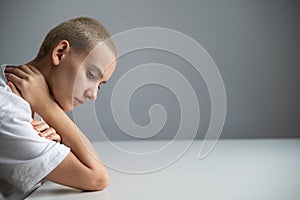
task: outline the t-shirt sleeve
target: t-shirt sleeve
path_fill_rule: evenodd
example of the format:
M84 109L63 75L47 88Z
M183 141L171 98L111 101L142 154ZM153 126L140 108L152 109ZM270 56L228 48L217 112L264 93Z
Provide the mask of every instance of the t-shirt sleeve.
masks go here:
M40 137L31 124L31 116L25 113L7 113L10 116L1 121L0 126L0 176L4 179L11 185L26 194L29 191L39 182L61 163L71 150L68 147L62 144Z

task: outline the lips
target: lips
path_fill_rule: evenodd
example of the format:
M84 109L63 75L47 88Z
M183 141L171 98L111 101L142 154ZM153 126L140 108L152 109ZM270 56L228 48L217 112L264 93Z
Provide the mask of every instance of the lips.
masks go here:
M75 97L73 102L74 106L79 106L79 105L84 103L84 102Z

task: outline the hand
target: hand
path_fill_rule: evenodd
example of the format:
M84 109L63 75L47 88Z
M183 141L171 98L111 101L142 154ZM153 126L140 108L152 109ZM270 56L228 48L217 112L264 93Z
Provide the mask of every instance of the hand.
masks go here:
M44 137L44 138L58 142L61 142L61 138L59 134L58 134L54 128L49 127L49 125L44 122L36 120L33 120L32 123L31 123L35 130L38 132L39 136Z
M29 65L23 65L19 67L6 67L5 74L9 82L7 83L10 87L14 93L20 96L26 100L30 105L33 112L39 113L39 110L41 110L49 103L54 101L50 94L48 86L43 76L38 69L33 66Z

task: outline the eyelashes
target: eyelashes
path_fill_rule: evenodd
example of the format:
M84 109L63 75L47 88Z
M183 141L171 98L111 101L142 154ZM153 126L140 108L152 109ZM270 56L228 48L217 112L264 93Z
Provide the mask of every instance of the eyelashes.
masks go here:
M92 71L87 71L86 74L87 78L93 80L97 77L96 76Z
M97 77L96 76L92 71L88 70L86 73L87 78L91 80L96 80ZM100 89L100 85L102 84L99 84L98 89L99 91Z
M99 75L92 70L88 70L86 73L86 77L90 80L95 81L101 81L99 80L103 77L100 75ZM100 87L101 85L106 83L106 81L102 81L98 86L98 90L100 90Z

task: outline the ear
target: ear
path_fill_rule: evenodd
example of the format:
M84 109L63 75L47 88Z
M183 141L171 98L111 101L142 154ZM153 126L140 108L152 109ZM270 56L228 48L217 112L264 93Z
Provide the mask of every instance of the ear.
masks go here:
M68 41L66 40L62 40L53 48L51 56L52 64L56 66L60 64L61 60L65 58L67 53L70 51L70 45Z

